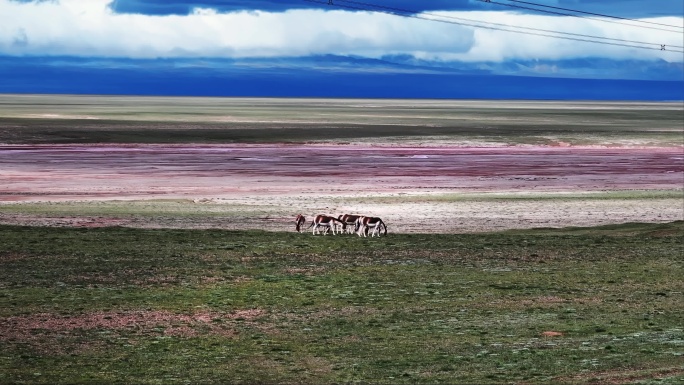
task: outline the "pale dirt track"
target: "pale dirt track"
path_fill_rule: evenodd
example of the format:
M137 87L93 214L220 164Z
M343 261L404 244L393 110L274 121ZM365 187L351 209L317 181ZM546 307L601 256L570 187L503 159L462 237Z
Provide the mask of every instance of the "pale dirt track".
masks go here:
M538 227L586 226L630 222L666 222L684 219L684 198L681 193L684 182L684 150L680 147L553 147L531 146L488 147L427 146L314 145L110 145L7 145L0 148L0 223L11 224L97 226L116 225L144 227L292 230L294 215L358 213L384 217L391 232L431 232L450 233ZM90 214L80 209L121 201L158 211L144 216L124 214ZM58 203L59 211L21 211L16 206L35 202ZM671 194L646 196L649 191L676 191Z

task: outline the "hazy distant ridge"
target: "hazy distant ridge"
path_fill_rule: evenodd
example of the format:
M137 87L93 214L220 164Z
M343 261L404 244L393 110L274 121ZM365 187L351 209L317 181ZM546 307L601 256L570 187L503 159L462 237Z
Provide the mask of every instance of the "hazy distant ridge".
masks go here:
M530 99L585 100L684 100L684 70L682 63L634 61L617 61L605 59L583 59L552 61L535 60L500 63L429 62L402 55L373 59L330 55L298 58L250 59L158 59L150 60L106 58L40 57L0 57L0 93L55 93L236 96L418 98ZM610 73L609 80L604 77L606 72Z

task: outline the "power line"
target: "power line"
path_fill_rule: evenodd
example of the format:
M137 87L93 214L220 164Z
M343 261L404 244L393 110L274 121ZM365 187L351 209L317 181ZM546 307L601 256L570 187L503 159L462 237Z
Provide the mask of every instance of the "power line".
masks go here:
M500 27L511 28L516 28L531 31L566 35L570 36L605 40L626 43L630 43L644 45L655 45L657 44L639 41L602 37L591 35L557 31L537 28L516 26L508 24L490 22L486 22L447 15L442 15L426 13L421 13L421 15L426 15L448 19L464 21L468 22L481 23L493 25ZM372 6L404 12L409 16L414 17L413 11L403 10L396 8L381 6L377 6L367 3L362 3L354 1L346 1L346 2ZM549 37L549 35L543 34L530 33L530 34ZM513 31L506 29L500 29L504 31L517 32L522 32L520 31ZM684 46L670 46L676 48L684 48ZM473 25L463 23L466 25L471 26ZM481 27L485 29L490 27ZM429 20L433 20L432 19L423 18ZM587 40L579 40L583 42ZM562 36L558 36L557 37L562 38ZM442 21L440 20L434 20L435 21ZM419 15L417 18L421 18Z
M662 26L674 28L684 29L684 26L677 26L647 21L637 19L633 19L615 16L589 12L571 9L559 7L540 4L519 0L507 0L513 2L531 5L548 8L561 10L584 14L614 19L649 24ZM680 32L678 31L671 31L674 32Z
M684 50L673 50L666 47L683 48L684 47L610 38L588 35L526 27L515 26L507 24L495 23L443 15L424 13L420 13L416 11L348 0L303 0L309 2L323 4L349 9L382 13L425 20L472 27L531 35L577 41L633 48L674 52L680 52L684 53Z
M629 24L623 22L590 17L574 14L552 11L529 7L511 4L503 3L495 1L489 0L477 0L484 3L495 4L515 8L535 11L549 14L573 17L595 20L609 23L625 25L635 27L644 28L663 31L677 33L682 33L682 31L676 31L655 27L640 25ZM523 2L530 5L534 3ZM676 26L670 26L668 27L680 28ZM583 12L581 11L574 11L577 12Z

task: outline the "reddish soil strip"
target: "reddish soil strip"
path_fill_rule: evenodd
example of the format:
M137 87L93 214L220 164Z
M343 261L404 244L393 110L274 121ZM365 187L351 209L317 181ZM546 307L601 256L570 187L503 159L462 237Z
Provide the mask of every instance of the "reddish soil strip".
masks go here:
M73 316L64 316L48 313L40 313L27 316L15 316L0 318L0 341L15 340L30 340L42 331L50 334L68 332L74 330L87 330L100 329L125 330L135 333L149 332L156 328L163 328L163 334L189 337L199 335L200 331L195 327L201 327L204 333L226 336L233 336L235 333L230 326L218 321L241 319L250 320L263 315L263 311L256 309L250 309L229 313L207 312L200 312L192 314L178 314L165 311L148 311L96 312Z
M192 196L218 197L249 193L296 193L313 189L321 191L393 191L405 189L438 188L469 190L551 189L556 190L570 189L669 188L681 185L684 178L684 151L681 147L661 148L496 147L489 148L265 145L188 145L168 146L164 145L106 146L45 145L41 146L0 146L0 201L105 198Z
M44 215L0 210L0 223L9 224L94 227L117 225L135 227L257 229L280 231L294 229L294 216L299 213L306 215L356 213L383 217L392 232L472 232L537 227L591 226L632 221L643 222L664 222L684 219L684 210L679 199L527 200L469 201L414 199L442 193L509 193L518 194L558 192L564 193L630 190L681 189L684 184L684 147L559 147L525 146L495 147L331 145L276 145L0 145L0 203L29 202L173 199L186 199L198 209L195 216L175 217L170 212L147 217L64 214ZM210 215L201 215L202 205L222 205ZM394 198L376 202L368 199L380 196Z

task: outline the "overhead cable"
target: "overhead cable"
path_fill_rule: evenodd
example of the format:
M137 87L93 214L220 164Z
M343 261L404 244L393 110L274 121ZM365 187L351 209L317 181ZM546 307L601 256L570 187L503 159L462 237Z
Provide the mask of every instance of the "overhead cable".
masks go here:
M503 3L495 1L489 0L477 0L481 2L499 5L520 9L530 10L549 14L572 17L587 19L610 23L650 29L663 31L667 32L678 33L682 33L682 31L676 31L655 27L639 25L630 24L618 21L610 20L567 13L546 10L542 9L523 6L512 4Z
M375 12L430 21L467 26L492 30L496 30L530 35L601 44L633 48L674 52L680 52L684 53L683 46L678 46L653 43L611 38L589 35L527 27L516 26L508 24L495 23L457 17L453 16L424 13L406 9L390 7L369 3L347 0L304 0L304 1L355 10Z
M684 26L677 26L666 24L643 20L637 19L626 18L622 17L603 14L584 11L571 9L547 5L539 4L531 2L519 0L509 0L507 1L518 3L531 5L540 7L560 10L589 15L597 16L605 18L627 21L638 23L648 24L655 25L684 30ZM639 27L649 28L650 27L628 24L624 24ZM494 2L483 0L478 0L480 1L493 3ZM683 31L681 31L670 31L679 33ZM568 15L571 16L579 16L577 15ZM658 28L651 28L656 29L662 30ZM602 20L600 19L593 19L596 20ZM670 30L663 30L666 31Z

